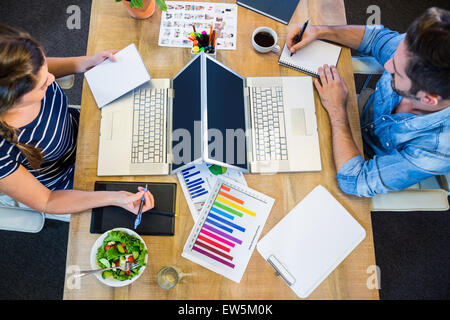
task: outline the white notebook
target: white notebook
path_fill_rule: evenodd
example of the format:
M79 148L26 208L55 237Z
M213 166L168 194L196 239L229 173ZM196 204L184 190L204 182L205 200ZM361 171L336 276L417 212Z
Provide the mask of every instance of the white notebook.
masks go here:
M150 76L140 55L135 45L133 43L114 55L116 61L114 62L108 59L86 72L85 76L98 107L101 108L144 83L150 80Z
M257 250L264 258L277 272L299 298L307 298L317 287L358 245L365 238L366 232L362 227L332 195L324 187L319 185L309 194L257 243Z
M341 47L320 40L316 40L310 44L295 53L291 58L291 53L285 44L285 46L279 59L279 64L291 68L298 70L316 77L319 77L318 72L319 67L322 67L326 64L336 66L341 52Z

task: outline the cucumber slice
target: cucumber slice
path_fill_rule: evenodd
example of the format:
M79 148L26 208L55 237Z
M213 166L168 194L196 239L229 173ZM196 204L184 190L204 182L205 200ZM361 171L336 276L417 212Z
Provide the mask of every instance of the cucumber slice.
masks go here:
M103 258L98 261L106 267L106 268L110 268L111 267L110 263L107 259Z

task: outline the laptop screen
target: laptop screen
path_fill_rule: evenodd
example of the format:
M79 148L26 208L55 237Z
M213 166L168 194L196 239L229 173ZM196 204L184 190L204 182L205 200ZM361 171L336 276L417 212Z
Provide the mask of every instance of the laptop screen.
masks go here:
M220 162L245 169L247 169L247 150L245 133L246 125L244 90L245 83L244 78L227 68L218 63L214 60L206 58L207 88L207 123L209 139L208 144L208 158Z
M201 134L201 58L196 58L189 63L180 73L173 78L173 87L175 92L175 96L173 100L172 123L172 170L179 168L193 161L202 157L201 148L202 139Z

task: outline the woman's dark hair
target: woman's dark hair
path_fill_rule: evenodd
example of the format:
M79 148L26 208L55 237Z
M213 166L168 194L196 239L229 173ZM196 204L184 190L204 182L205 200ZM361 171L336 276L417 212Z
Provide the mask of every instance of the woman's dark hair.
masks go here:
M42 48L29 34L13 28L0 24L0 115L12 108L17 101L36 86L38 73L45 62L45 57ZM30 145L24 144L18 141L16 129L7 124L5 121L0 120L0 137L17 146L27 159L33 169L39 168L42 161L42 154L40 150Z
M424 14L413 22L408 29L405 40L406 45L411 58L406 69L406 73L413 83L410 92L415 95L420 90L433 94L437 94L444 99L450 99L450 11L434 7L428 9Z

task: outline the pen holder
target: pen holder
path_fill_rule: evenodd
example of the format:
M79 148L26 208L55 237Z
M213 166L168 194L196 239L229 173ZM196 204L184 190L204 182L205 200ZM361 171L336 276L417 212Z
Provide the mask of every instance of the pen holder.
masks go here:
M199 55L202 51L199 52L195 52L193 51L193 47L191 47L191 59L192 59ZM217 52L216 48L213 53L204 53L208 56L212 58L216 59Z

